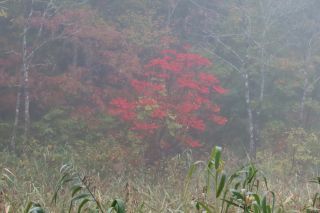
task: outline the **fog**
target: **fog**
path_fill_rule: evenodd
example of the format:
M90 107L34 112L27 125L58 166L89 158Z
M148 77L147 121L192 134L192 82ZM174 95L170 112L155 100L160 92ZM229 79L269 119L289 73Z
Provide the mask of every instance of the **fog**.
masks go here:
M320 153L320 0L61 0L0 0L0 212L7 212L222 212L320 212Z

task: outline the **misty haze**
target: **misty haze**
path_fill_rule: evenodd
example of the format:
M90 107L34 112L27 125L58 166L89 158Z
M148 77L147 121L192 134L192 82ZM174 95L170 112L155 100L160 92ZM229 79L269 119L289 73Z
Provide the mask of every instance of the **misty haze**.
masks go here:
M182 213L272 213L297 212L320 213L320 0L0 0L0 212L7 213L79 212L106 213Z

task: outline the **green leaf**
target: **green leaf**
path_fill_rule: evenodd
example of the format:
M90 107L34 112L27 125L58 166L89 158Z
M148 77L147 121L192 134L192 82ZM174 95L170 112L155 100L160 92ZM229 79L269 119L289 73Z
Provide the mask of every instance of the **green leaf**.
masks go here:
M40 204L32 202L29 202L27 205L27 206L24 211L24 213L43 213L45 212L43 208L42 208Z
M84 198L91 197L91 194L87 193L82 193L84 194L80 194L72 198L71 202L74 202L80 200Z
M264 196L261 202L261 206L263 213L267 213L267 205L266 196Z
M243 194L236 190L234 190L232 189L231 191L233 195L236 199L243 200L244 202L245 199L243 195Z
M109 208L107 212L110 213L114 210L117 212L115 213L125 213L125 206L124 202L120 199L115 199L112 203L110 208Z
M230 200L223 199L223 201L227 203L232 206L238 207L243 209L244 207L241 205L234 202Z
M224 174L222 174L218 187L216 191L216 197L218 198L223 190L226 182L226 175Z
M261 203L259 195L255 194L252 194L252 195L257 203L260 205Z
M256 213L260 213L260 209L258 204L256 203L251 204L253 205L253 212Z
M11 187L14 183L14 180L10 177L8 177L10 176L6 174L2 174L3 176L7 181L10 185Z
M24 211L24 213L28 213L32 206L33 206L33 202L29 202L26 207Z
M33 207L27 212L30 213L45 213L44 209L40 207L36 206L38 207Z
M309 182L314 183L320 184L320 177L317 177L315 178Z
M212 161L214 160L215 169L217 170L219 168L220 164L221 156L222 148L218 146L215 146L211 154L210 159Z
M60 173L64 173L68 171L72 168L72 166L68 164L63 164L65 165L62 165L60 169Z
M76 185L71 188L72 193L72 197L74 197L75 194L80 191L83 187L80 185Z
M92 201L90 199L87 198L83 199L83 200L79 205L78 209L78 213L80 213L82 208L83 208L83 207L87 202Z
M196 204L196 208L197 210L201 210L201 208L205 209L207 213L213 213L213 210L206 204L202 202L197 202Z
M316 193L313 198L312 205L312 207L315 207L316 203L316 201L320 198L320 194L318 193Z
M71 213L73 205L74 202L82 199L89 199L87 198L92 196L88 193L84 193L84 194L77 195L77 196L72 198L70 202L69 211L69 213Z

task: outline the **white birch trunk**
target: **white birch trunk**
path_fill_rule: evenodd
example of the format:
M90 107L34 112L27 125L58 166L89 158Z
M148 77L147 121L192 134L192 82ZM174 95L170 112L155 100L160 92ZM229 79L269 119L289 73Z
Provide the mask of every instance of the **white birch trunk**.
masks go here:
M12 135L10 143L10 147L11 151L15 152L16 150L16 140L17 130L19 122L20 111L21 103L22 89L22 68L21 71L19 73L19 82L17 94L16 100L15 113L15 117L13 126Z
M23 31L22 46L22 53L23 51L22 60L23 79L24 95L24 140L25 142L28 138L29 129L30 123L30 105L29 86L29 63L31 59L29 57L28 53L27 38L27 34L29 30L30 19L32 18L33 12L33 8L34 0L31 0L30 11L26 20ZM26 4L25 6L26 10L28 7Z
M24 127L24 140L27 140L29 128L30 120L30 112L29 108L30 104L29 91L29 67L27 57L28 57L27 46L27 36L28 26L25 26L24 28L23 39L23 44L22 48L23 54L23 63L22 65L23 75L24 99L24 106L25 104L24 113L24 122L25 120Z
M306 100L308 91L309 82L306 73L304 77L303 93L301 99L300 106L300 110L299 117L300 125L303 125L304 121L304 117L305 105Z
M250 93L249 80L248 73L245 71L243 75L244 76L245 90L245 98L247 110L249 126L249 135L250 139L249 144L249 151L250 157L255 158L256 150L256 146L254 132L254 124L252 111L251 104L251 98Z

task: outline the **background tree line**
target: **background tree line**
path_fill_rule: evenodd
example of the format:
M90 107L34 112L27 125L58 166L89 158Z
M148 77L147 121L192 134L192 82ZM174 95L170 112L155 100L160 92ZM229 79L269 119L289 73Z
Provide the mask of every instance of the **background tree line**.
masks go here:
M0 2L0 113L1 149L7 148L19 153L34 145L71 145L104 143L111 144L120 156L125 157L130 152L136 153L137 161L146 148L146 143L133 135L133 131L124 130L124 122L108 113L111 101L116 97L123 96L128 90L130 80L139 77L150 60L157 58L163 49L172 49L182 52L187 50L203 56L213 61L213 66L205 70L218 78L222 86L228 89L228 93L214 97L214 101L220 105L222 116L228 118L228 122L223 126L208 122L206 131L201 133L193 132L189 133L203 141L203 146L195 150L201 152L216 144L233 147L255 157L257 152L270 149L274 154L292 153L296 161L317 155L318 146L320 101L319 84L320 79L319 64L320 16L317 9L320 5L317 0L300 1L296 0L166 0L126 0L122 1L108 0L79 1L73 0L58 1L54 0L11 0ZM180 146L162 150L162 155L172 154L183 150ZM165 147L167 143L159 141L161 147ZM175 130L180 127L170 127Z

